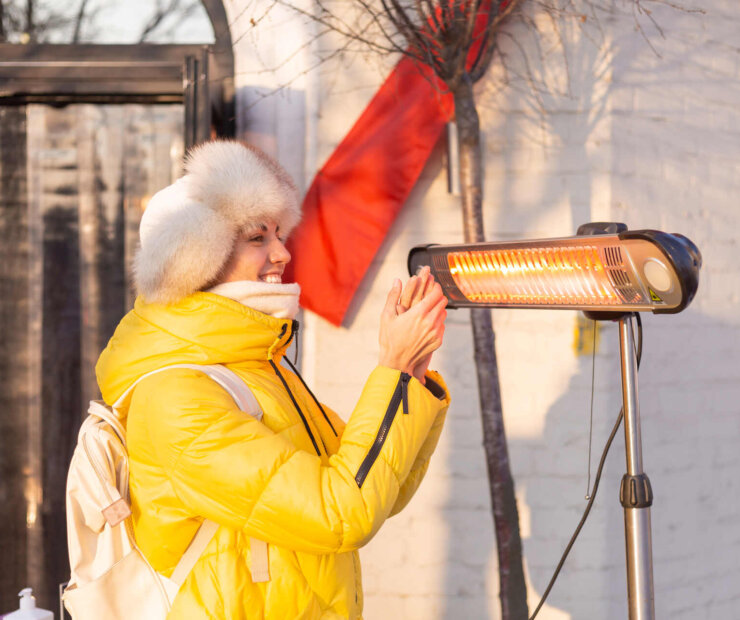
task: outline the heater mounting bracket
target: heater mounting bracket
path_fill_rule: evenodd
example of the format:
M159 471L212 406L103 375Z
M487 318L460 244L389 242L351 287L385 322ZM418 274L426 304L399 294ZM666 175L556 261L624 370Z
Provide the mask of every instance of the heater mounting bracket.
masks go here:
M625 232L629 229L626 224L619 222L589 222L579 226L577 230L577 236L600 235L606 234L615 235Z
M617 321L630 314L630 312L616 311L582 311L585 317L588 319L596 321Z

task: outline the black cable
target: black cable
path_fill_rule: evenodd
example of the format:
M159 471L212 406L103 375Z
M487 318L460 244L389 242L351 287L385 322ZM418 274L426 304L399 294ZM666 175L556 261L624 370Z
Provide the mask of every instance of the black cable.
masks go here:
M591 473L592 451L593 425L594 386L595 382L595 364L597 324L596 320L592 320L593 339L592 342L592 373L591 375L592 383L590 405L589 428L588 458L587 475L587 486L585 499L589 500L591 496Z
M567 557L588 517L596 497L605 461L612 443L621 424L624 414L624 409L622 407L602 453L595 477L593 489L589 500L584 511L583 515L565 549L549 583L542 596L538 605L529 620L534 620L541 608L544 604L564 564ZM634 313L632 316L636 318L638 329L638 337L636 347L637 368L639 369L642 353L643 336L642 327L642 322L639 313Z

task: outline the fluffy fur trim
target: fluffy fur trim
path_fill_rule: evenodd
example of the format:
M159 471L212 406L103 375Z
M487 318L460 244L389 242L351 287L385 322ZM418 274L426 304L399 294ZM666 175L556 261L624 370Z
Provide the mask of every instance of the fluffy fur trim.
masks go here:
M137 291L149 302L174 303L214 282L229 257L238 234L271 220L279 226L282 233L287 235L300 220L300 206L296 188L289 176L277 163L262 152L234 141L215 141L198 146L187 159L185 176L153 196L146 208L140 224L140 247L134 259L134 280Z
M201 144L190 152L185 165L191 197L222 214L241 229L254 228L269 219L278 224L283 235L288 235L300 219L300 207L297 190L291 178L279 164L260 150L234 141L215 141Z

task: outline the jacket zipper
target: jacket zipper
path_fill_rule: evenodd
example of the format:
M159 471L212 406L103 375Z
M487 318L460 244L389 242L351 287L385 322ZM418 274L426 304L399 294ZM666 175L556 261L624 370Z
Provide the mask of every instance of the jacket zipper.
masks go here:
M410 377L407 373L402 372L397 383L375 439L366 456L361 464L355 477L357 485L361 488L370 470L377 458L384 444L393 421L396 415L399 405L403 404L403 413L408 414L408 403L407 388Z
M300 417L318 456L321 456L321 452L308 423L302 411L299 406L282 374L270 355L268 361L279 378L283 385ZM293 338L295 327L298 322L294 320L291 324L291 334L286 344ZM281 339L285 334L287 330L287 322L283 327L279 335L278 339Z
M355 604L359 606L359 592L361 587L361 583L360 576L358 572L356 553L358 552L353 551L349 553L351 553L353 562L354 580L355 592Z
M338 437L338 434L326 412L323 407L305 381L296 367L285 354L284 358L293 372L299 379L304 387L311 397L321 412L325 420L328 424L335 437ZM290 343L293 337L297 335L300 325L297 320L293 320L291 326L291 335L286 343L286 347ZM296 338L296 351L297 353L298 341Z
M409 414L408 395L408 384L411 378L409 374L405 373L401 373L401 380L402 384L401 386L402 396L403 414Z
M269 362L278 376L287 392L294 406L300 417L318 456L321 456L321 452L305 416L300 408L284 378L280 372L278 367L273 360L270 359Z
M320 410L325 420L328 424L336 438L338 434L323 407L306 383L303 378L300 374L297 369L289 359L286 357L284 358L294 373L299 379Z

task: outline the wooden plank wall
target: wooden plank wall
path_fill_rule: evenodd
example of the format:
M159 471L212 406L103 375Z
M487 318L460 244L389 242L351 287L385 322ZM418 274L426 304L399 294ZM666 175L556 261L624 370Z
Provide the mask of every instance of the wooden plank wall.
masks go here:
M31 258L27 196L26 153L26 111L24 107L0 108L0 274L0 519L3 526L0 530L0 548L4 566L0 574L0 610L17 609L17 574L24 578L28 557L29 538L33 535L32 528L27 526L28 513L27 491L31 491L28 464L28 451L31 440L29 405L31 398L28 378L31 373L29 337L30 305L29 275Z
M132 105L79 105L56 108L39 105L0 108L0 408L0 541L0 556L5 564L0 574L0 614L17 608L17 591L28 585L33 587L40 607L58 610L58 584L68 579L64 498L66 472L87 401L98 396L93 366L120 318L133 304L129 265L138 240L138 222L147 198L180 174L183 149L183 111L181 105L153 106Z

